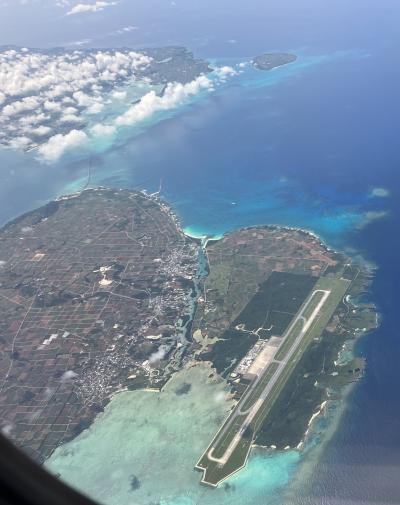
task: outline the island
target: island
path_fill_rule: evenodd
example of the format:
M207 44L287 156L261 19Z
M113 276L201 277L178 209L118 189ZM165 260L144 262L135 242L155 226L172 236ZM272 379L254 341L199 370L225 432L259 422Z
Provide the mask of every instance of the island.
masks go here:
M268 71L273 69L287 64L292 63L297 60L297 56L293 54L287 53L266 53L261 55L254 58L252 62L254 67L260 70L264 70Z
M183 84L193 81L202 74L207 74L213 71L206 60L194 57L193 53L183 46L167 46L159 48L146 48L138 51L150 58L150 63L147 67L140 69L139 79L147 79L156 84L166 84L170 82L179 82Z
M310 231L270 225L243 228L224 235L223 239L195 239L185 234L176 215L158 193L98 188L62 197L11 221L0 230L0 428L22 449L42 464L60 444L72 439L89 426L117 392L132 389L161 390L176 371L206 362L211 366L210 380L226 381L237 404L193 466L203 473L201 483L214 487L245 466L254 444L270 450L301 448L311 422L329 399L340 398L343 387L362 378L366 361L347 352L358 337L377 326L376 307L361 300L369 288L374 269L330 249ZM184 384L177 394L187 394L191 384Z

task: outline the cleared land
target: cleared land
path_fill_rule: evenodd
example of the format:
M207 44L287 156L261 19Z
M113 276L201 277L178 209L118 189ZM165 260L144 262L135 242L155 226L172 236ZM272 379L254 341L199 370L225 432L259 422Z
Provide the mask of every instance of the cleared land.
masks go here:
M331 318L346 292L351 282L345 279L329 277L321 277L284 334L282 343L278 349L275 359L250 386L241 400L225 422L206 451L197 463L196 468L203 471L202 483L215 486L245 465L250 448L255 434L264 421L298 363L312 340L320 336Z
M229 328L219 334L211 328L212 334L219 340L210 353L204 354L204 359L211 360L219 373L226 376L255 344L258 338L267 339L273 336L279 336L283 334L316 283L317 278L309 275L296 274L287 272L273 272L258 287L257 291L249 298L248 302L233 320ZM225 286L223 296L219 291L221 285L219 274L221 270L227 272L227 265L223 264L223 268L219 266L212 270L207 282L215 286L214 290L219 292L218 298L222 298L227 301L236 294L226 293ZM213 316L214 311L210 311L206 317ZM213 293L208 293L209 299ZM222 316L218 323L223 320Z
M6 428L14 442L39 462L43 462L59 444L74 437L87 427L108 402L110 397L121 388L161 387L180 365L185 346L176 347L182 330L180 323L191 311L192 280L197 268L197 247L181 233L174 216L166 205L141 193L126 191L98 189L91 190L52 202L20 217L0 229L0 418L0 428ZM168 354L157 363L149 363L148 358L161 347Z

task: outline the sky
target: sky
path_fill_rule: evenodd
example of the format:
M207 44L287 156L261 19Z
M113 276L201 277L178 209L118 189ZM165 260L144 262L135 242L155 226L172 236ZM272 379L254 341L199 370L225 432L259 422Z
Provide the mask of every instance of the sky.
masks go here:
M275 48L295 49L301 47L324 45L321 49L348 48L350 44L361 48L367 38L379 33L380 42L390 44L392 35L396 33L399 8L397 0L357 0L353 2L346 0L269 0L237 0L233 1L224 0L104 0L0 0L0 45L13 44L46 47L75 44L104 47L127 45L134 46L185 44L203 56L217 57L227 55L246 56L256 49ZM388 38L383 41L380 26L384 26Z

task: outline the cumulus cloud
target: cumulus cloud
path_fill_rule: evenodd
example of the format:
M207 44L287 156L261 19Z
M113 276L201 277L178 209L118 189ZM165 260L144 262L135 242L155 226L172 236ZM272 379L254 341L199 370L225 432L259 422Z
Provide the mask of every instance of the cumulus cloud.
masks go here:
M33 96L29 96L31 97L26 97L19 101L16 101L9 105L6 105L3 109L2 114L8 117L16 115L23 112L33 110L38 107L40 103L38 99Z
M213 90L212 80L202 74L198 78L185 84L177 83L168 83L162 95L157 95L155 91L150 91L143 96L139 101L133 105L125 112L116 118L113 124L106 125L101 123L94 125L90 130L91 134L96 137L104 137L116 135L118 127L128 126L132 126L150 117L158 111L169 110L183 103L189 98L204 90ZM125 92L114 92L113 97L121 100L127 97Z
M169 83L166 87L162 96L157 95L153 90L142 97L138 103L132 106L123 114L116 118L115 123L118 126L131 126L149 117L156 112L173 108L185 101L188 97L192 96L205 89L212 89L212 82L206 76L202 75L187 84L175 83Z
M116 36L120 35L134 31L138 29L138 27L133 25L129 25L129 26L124 27L113 31L108 34L111 36Z
M38 152L41 159L49 163L55 162L67 151L81 146L85 144L87 140L87 136L86 133L80 130L72 130L65 135L61 134L57 134L53 136L44 144L39 147Z
M168 350L167 346L161 345L157 351L152 354L149 358L149 363L152 364L156 363L160 361L165 357Z
M84 114L95 115L103 110L106 97L120 86L132 80L151 63L152 58L140 52L128 50L53 51L23 49L6 49L0 53L0 145L21 149L30 149L47 140L51 134L64 134L69 124L72 130L77 125L84 126ZM115 95L122 99L123 93Z
M65 382L73 379L79 375L72 370L68 370L60 377L61 382Z
M24 48L0 50L0 145L25 150L37 149L39 159L49 163L55 162L66 152L83 146L90 138L113 137L121 127L131 126L147 119L156 113L176 108L200 92L214 89L212 84L235 74L235 69L227 66L217 68L211 78L201 75L189 83L169 82L161 95L151 89L150 67L154 59L143 53L126 49L106 50L33 50ZM138 102L130 103L129 86L139 82L147 85L143 89L147 91ZM124 27L123 32L131 31L134 27ZM116 101L121 102L114 108Z
M62 108L62 106L59 102L55 102L50 100L46 100L43 104L43 108L47 111L52 112L61 112Z
M66 15L73 15L90 12L96 12L101 11L108 7L116 5L119 2L115 1L97 1L94 3L89 4L83 3L77 4L68 11Z
M39 112L39 113L27 115L19 118L18 123L23 127L30 127L34 125L36 125L45 121L49 119L51 117L43 113Z
M227 399L227 395L225 392L221 391L214 395L214 399L215 403L222 403L226 401Z
M49 127L47 126L41 125L31 131L32 134L41 137L46 136L51 133L52 129Z
M83 120L83 119L75 114L71 113L69 114L64 114L60 119L60 123L65 124L77 123L81 123Z
M151 62L151 58L135 51L119 50L97 51L85 52L78 50L66 52L39 52L10 49L0 53L0 96L4 103L9 97L23 96L22 104L18 107L31 108L38 106L32 100L46 90L51 91L48 96L58 96L77 92L96 84L104 88L104 83L112 78L129 77L134 75L134 70L146 66Z
M14 427L13 424L9 423L4 425L1 428L1 432L4 436L9 437L10 437L12 431Z
M220 80L224 82L225 80L226 82L227 78L232 76L237 75L238 72L232 67L228 66L224 66L220 67L217 67L214 71L214 72Z
M68 43L67 46L81 46L86 45L92 42L92 39L88 38L84 38L86 39L83 39Z
M115 91L112 93L112 97L115 99L120 100L125 100L127 96L127 92L125 91Z
M113 125L96 124L90 130L92 134L96 137L104 137L111 136L115 134L117 130L117 128Z
M11 147L15 149L26 149L32 144L32 140L29 137L25 136L18 136L10 140L9 145Z
M34 230L33 229L31 226L25 226L27 227L23 227L22 226L21 231L23 234L30 233Z
M45 400L48 401L51 399L55 392L55 389L50 387L46 387L46 388L43 394Z
M98 102L94 103L90 106L87 109L87 113L90 114L97 114L101 112L103 110L104 106L102 103Z

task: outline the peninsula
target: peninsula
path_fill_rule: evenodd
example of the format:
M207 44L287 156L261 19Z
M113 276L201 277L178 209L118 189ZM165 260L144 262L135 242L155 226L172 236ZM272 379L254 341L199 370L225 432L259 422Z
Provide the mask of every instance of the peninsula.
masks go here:
M215 486L243 467L254 444L275 449L300 447L311 420L334 392L340 395L340 387L361 378L365 364L360 358L342 362L338 357L345 342L376 326L375 307L367 305L356 307L350 300L358 298L369 285L371 272L361 265L354 265L350 259L329 249L313 234L305 231L274 226L262 226L235 231L207 247L210 272L204 283L204 294L196 314L193 326L195 339L200 347L197 358L211 361L217 372L228 380L238 402L197 463L196 469L203 472L202 483Z

